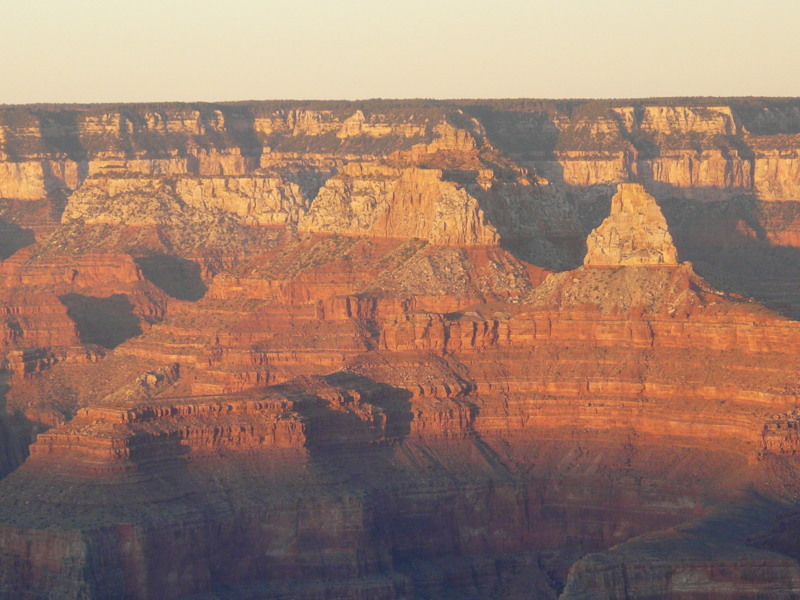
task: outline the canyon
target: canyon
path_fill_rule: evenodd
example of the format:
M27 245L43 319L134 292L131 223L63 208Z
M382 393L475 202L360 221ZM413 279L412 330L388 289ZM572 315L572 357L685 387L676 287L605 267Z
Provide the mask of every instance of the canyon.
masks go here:
M800 100L734 98L609 101L408 101L0 106L0 597L27 600L172 600L629 599L710 600L800 598L800 158Z

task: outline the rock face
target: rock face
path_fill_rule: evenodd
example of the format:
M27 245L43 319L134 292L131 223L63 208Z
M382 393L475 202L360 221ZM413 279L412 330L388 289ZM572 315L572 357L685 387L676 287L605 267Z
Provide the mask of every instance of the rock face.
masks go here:
M617 193L611 200L611 215L606 218L600 226L591 232L587 241L588 252L584 260L585 265L599 266L646 265L673 265L678 263L677 252L668 229L666 221L654 197L648 194L641 184L619 184Z
M187 219L200 220L215 214L221 215L230 214L240 218L243 224L260 226L281 225L296 223L307 208L308 202L297 185L278 178L260 177L196 178L182 177L172 180L150 177L89 178L80 190L71 196L65 208L62 221L66 223L80 218L87 224L98 223L121 224L128 226L167 225Z
M753 481L761 456L786 457L792 445L764 444L765 424L797 403L792 382L800 333L796 323L715 291L684 266L583 268L553 277L518 302L448 307L448 294L406 297L380 274L371 281L369 269L403 270L390 262L408 254L408 241L370 257L369 242L343 236L337 241L308 241L277 255L254 260L216 281L206 298L179 311L97 364L90 379L70 384L85 404L68 424L40 435L27 462L2 482L2 590L11 597L25 590L53 590L57 580L64 598L81 590L90 597L179 598L225 585L228 593L328 597L334 584L342 593L377 598L433 594L438 588L482 595L509 580L536 581L544 597L555 597L570 560L548 558L555 547L580 555L703 515ZM735 560L712 556L701 569L682 567L702 589L697 573L708 573L717 590L789 590L799 567L790 556L754 551ZM670 567L644 568L628 563L639 575L633 592L682 593L681 586L662 583ZM92 385L113 378L123 361L139 360L139 373L106 394ZM594 570L575 566L568 581L568 592L595 587ZM57 365L37 377L40 384L63 381L67 365ZM75 509L89 498L101 503L90 514ZM348 272L350 289L333 286ZM9 510L15 501L27 503L25 512ZM481 574L462 580L463 569Z
M348 166L321 189L308 216L300 224L300 230L407 239L419 238L443 245L495 245L500 241L497 232L488 222L476 199L455 183L443 181L441 170L413 168L401 169L359 164Z
M791 149L800 128L800 109L790 102L750 100L701 105L654 101L625 103L545 102L176 105L42 109L11 107L0 111L4 198L0 202L0 270L0 566L0 598L165 600L519 598L643 598L664 600L797 598L800 585L800 434L800 324L740 294L746 288L784 302L800 296L791 256L800 230Z
M800 572L796 560L788 560L782 555L750 547L740 541L726 544L714 544L691 532L673 531L659 536L646 536L608 552L590 556L576 564L571 571L571 577L561 598L566 600L587 599L603 600L622 597L643 598L688 598L700 596L715 600L726 600L732 598L800 598ZM668 559L669 554L680 556L680 560ZM728 573L736 573L734 579Z

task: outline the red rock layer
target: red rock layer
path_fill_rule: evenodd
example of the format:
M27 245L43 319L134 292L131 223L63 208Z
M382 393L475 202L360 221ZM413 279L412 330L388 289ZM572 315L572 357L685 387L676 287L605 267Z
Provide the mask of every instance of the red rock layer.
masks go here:
M325 374L342 367L356 356L376 346L379 339L376 320L399 311L420 310L452 311L479 300L518 296L540 280L545 271L521 263L499 248L475 248L468 250L438 248L419 241L375 240L320 236L306 238L248 262L217 278L202 301L186 306L151 333L120 348L118 352L156 360L185 362L196 365L195 393L221 393L281 382L300 374ZM447 273L454 278L449 281L440 275Z
M735 540L713 510L751 488L775 501L796 497L798 325L734 294L719 293L677 260L665 226L681 210L650 211L639 193L639 221L617 216L599 247L613 260L556 275L525 264L498 246L505 239L531 239L530 255L551 256L548 238L576 234L576 218L561 193L586 201L596 188L635 178L666 194L707 199L761 189L738 115L725 107L626 107L583 117L578 106L568 111L493 115L482 108L402 121L375 114L284 109L252 119L234 110L81 114L75 135L93 149L104 139L137 151L90 157L84 169L67 165L39 177L33 161L10 178L20 196L71 194L65 224L44 241L2 262L6 301L6 366L15 373L6 398L21 420L12 427L5 417L0 469L14 469L26 434L39 433L28 461L0 482L0 596L177 599L222 588L233 597L375 598L464 596L514 598L528 592L553 599L565 584L567 598L595 594L688 598L793 593L798 571L792 539L770 530L770 513ZM168 158L151 157L141 140L178 132L191 142ZM615 255L643 223L645 258L632 267ZM696 518L688 548L702 548L676 567L684 543L669 545L670 528ZM556 130L554 145L519 159L548 125ZM656 544L667 556L640 554L641 536L664 528ZM315 234L266 233L262 225L297 222ZM788 155L767 170L780 180L792 173ZM554 185L521 167L519 163L550 168ZM199 261L198 287L182 297L176 291L196 273ZM47 148L47 133L33 129L29 146ZM150 284L160 273L162 290L189 302L171 302ZM511 132L487 123L516 118ZM631 212L636 203L619 201L615 213ZM792 193L785 181L771 200ZM745 220L742 235L761 235ZM104 356L89 340L115 349ZM167 289L173 272L180 272L180 284Z
M153 321L164 317L167 297L146 279L141 269L129 254L88 254L77 256L39 258L22 251L0 265L1 289L7 295L11 289L16 293L25 290L35 293L48 292L62 295L70 293L82 293L100 298L116 294L126 294L133 313Z
M67 428L40 436L31 459L4 482L8 497L19 498L34 480L52 482L54 494L41 488L27 512L6 523L0 533L6 556L16 556L28 566L23 574L4 562L4 590L46 589L57 579L99 598L126 592L131 597L173 598L202 591L219 580L236 589L258 579L276 584L300 579L335 578L352 594L362 588L348 577L388 577L394 594L410 584L403 574L414 562L444 556L476 557L527 552L565 544L587 551L643 531L624 517L625 507L632 503L647 516L647 526L665 526L703 511L698 495L702 472L725 464L728 471L742 467L736 458L705 457L688 467L686 452L661 448L663 469L679 469L668 482L652 471L653 483L643 487L625 472L625 454L640 474L653 462L653 454L633 456L618 444L587 443L584 456L575 455L572 444L507 438L505 443L470 432L470 410L461 411L463 419L453 419L455 405L441 407L442 400L403 407L403 393L357 379L336 381L336 393L315 388L290 392L289 400L227 398L180 404L81 413ZM37 519L46 506L62 531L81 528L78 546L65 545L58 534L38 538L24 550L29 519ZM119 517L101 516L96 526L87 526L91 511L75 521L73 505L84 494L97 496L96 477L103 474L105 512L115 505ZM589 491L583 486L597 468L613 478ZM79 564L96 574L90 578L66 576L67 564ZM145 502L159 501L159 528L151 527ZM668 508L662 503L676 493L685 495L681 507ZM554 480L553 469L565 460L571 469ZM124 577L102 577L107 568L124 573ZM95 548L107 548L103 565ZM586 508L587 492L594 496L593 508ZM158 562L142 561L139 556L159 556ZM430 588L418 580L419 594ZM125 545L136 539L135 553ZM380 524L394 524L389 532ZM52 515L54 500L60 508Z
M70 520L83 491L38 501L63 507L59 528L80 532L86 549L29 552L21 546L40 507L7 523L0 534L5 553L27 565L24 575L7 575L4 590L45 589L75 560L94 573L124 572L124 579L67 577L95 597L123 592L132 597L180 598L222 581L236 589L304 578L385 577L386 587L368 588L376 598L433 582L405 577L414 561L444 556L466 561L562 547L582 555L706 513L714 503L733 495L761 468L760 457L792 452L770 438L775 414L788 414L798 401L793 376L799 366L786 348L800 339L795 323L709 288L686 267L585 268L552 277L520 302L483 304L443 314L398 301L329 286L344 266L368 286L375 280L366 265L379 265L387 253L367 254L358 240L329 240L336 252L317 239L217 280L206 298L114 352L182 363L181 372L153 371L81 412L68 425L40 435L28 462L4 481L5 498L27 498L57 471L92 497L99 493L99 474L112 479L105 500L128 516L104 515L98 528ZM201 395L268 385L275 374L339 372L324 379L300 379L272 389L225 397ZM777 561L759 571L767 590L794 576L791 564ZM149 511L144 504L161 497L162 527L151 529ZM132 534L143 557L159 556L157 564L142 560L123 548ZM97 547L109 547L114 565L101 566ZM566 563L555 562L548 569L563 581ZM276 269L283 269L286 285L274 285ZM290 286L299 280L315 301Z

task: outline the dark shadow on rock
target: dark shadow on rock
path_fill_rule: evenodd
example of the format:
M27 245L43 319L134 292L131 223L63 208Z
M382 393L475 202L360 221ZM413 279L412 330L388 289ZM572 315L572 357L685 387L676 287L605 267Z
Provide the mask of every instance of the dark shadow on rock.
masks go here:
M47 199L51 208L51 214L56 221L60 221L72 191L67 183L64 179L64 175L55 172L51 163L45 162L42 166ZM77 170L76 179L77 187L80 187L88 176L89 170L89 161L77 162Z
M19 250L35 243L36 241L34 231L9 222L0 217L0 260L4 260L8 258Z
M747 542L754 547L786 555L800 561L800 505L796 504L785 508L778 517L773 527L765 533L760 532L756 535L751 535Z
M363 376L346 372L339 372L325 377L326 382L340 393L342 402L315 395L312 390L297 403L298 411L307 421L307 443L312 456L324 461L333 454L349 455L352 450L359 450L355 455L361 464L359 470L369 466L362 463L365 454L372 459L382 461L380 447L401 441L409 435L412 418L410 399L412 394L407 390L380 383ZM379 408L378 415L371 421L363 409L371 406Z
M6 396L10 388L8 384L8 381L11 376L11 372L3 368L3 361L0 361L0 416L6 414L7 407Z
M220 105L219 110L223 113L226 125L226 134L230 136L234 144L239 147L242 155L259 158L263 151L263 145L257 134L255 127L255 120L252 108L245 106Z
M545 238L501 238L500 247L518 259L528 263L554 271L563 271L577 268L582 262L586 252L585 238L581 237Z
M545 110L522 111L504 110L487 105L475 105L467 108L465 112L479 119L485 130L488 138L494 146L518 160L551 160L554 156L560 132L554 121L551 113Z
M7 371L0 369L0 480L17 468L26 460L30 453L29 447L35 441L38 434L48 430L50 425L31 420L21 413L10 414L6 412L6 394L9 389L7 382L11 374Z
M142 333L140 318L133 313L133 306L127 296L123 294L115 294L107 298L93 297L75 293L71 293L58 297L68 309L68 315L75 322L81 342L87 344L97 344L109 349L114 348L125 341Z
M200 266L193 261L179 257L166 255L154 255L149 257L137 258L136 262L147 279L160 288L171 297L181 300L196 301L203 297L207 291L207 287L202 278Z
M381 409L386 417L385 436L393 441L401 441L409 435L411 430L412 413L410 399L413 395L408 390L377 382L367 377L347 372L339 372L327 376L325 379L334 386L354 390L362 393L366 402Z
M402 485L405 475L398 470L394 457L397 446L410 434L412 417L409 391L380 383L353 373L341 372L323 378L334 389L303 386L291 392L296 409L305 423L306 445L314 470L327 484L364 497L368 504L374 501L374 496L388 485Z
M779 203L760 202L751 195L743 195L735 199L710 203L679 198L657 198L667 221L681 261L691 261L696 272L718 288L750 297L778 312L800 319L800 248L774 245L768 237L768 228L775 230L777 226L789 226L800 218L800 203L789 202Z
M67 110L51 111L38 111L36 115L39 122L42 142L46 145L47 149L56 154L66 155L70 159L74 161L84 161L87 157L87 153L82 143L78 121L79 112L75 110Z
M81 139L79 120L80 111L63 109L58 111L46 110L40 110L35 113L38 121L41 134L41 141L44 147L51 155L65 157L69 160L77 163L76 181L72 185L80 186L88 175L89 168L88 159L89 155ZM65 180L65 174L53 169L53 164L49 161L44 161L42 165L44 182L48 200L50 201L57 219L59 219L64 210L71 191Z
M587 234L601 223L604 218L608 216L611 197L616 193L617 187L616 183L585 185L576 185L565 182L564 167L556 158L549 160L538 160L531 163L537 174L542 176L557 188L564 197L574 208L582 231Z
M337 172L336 168L331 168L327 169L310 166L296 169L298 170L282 174L285 179L297 185L309 203L313 202L320 190L330 178L334 176Z
M19 425L24 418L5 414L0 414L0 480L13 471L23 463L29 454L29 446L31 442L30 436L25 433Z
M563 586L547 574L546 558L535 551L502 555L452 556L423 559L414 558L398 562L395 567L412 581L416 600L482 600L488 598L499 600L511 600L517 598L535 598L539 600L555 600Z
M607 184L580 186L566 183L564 179L564 166L557 160L554 158L546 160L536 160L531 162L537 173L549 181L572 207L577 220L578 235L558 237L548 237L547 241L560 251L559 258L548 262L536 262L537 244L529 240L502 240L500 245L522 260L558 271L571 269L581 265L586 253L586 238L593 229L599 226L609 214L611 198L616 191L616 185Z

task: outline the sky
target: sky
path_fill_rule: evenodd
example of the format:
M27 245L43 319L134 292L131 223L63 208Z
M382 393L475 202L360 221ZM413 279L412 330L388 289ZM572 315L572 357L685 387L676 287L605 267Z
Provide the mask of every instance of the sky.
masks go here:
M627 98L677 96L800 96L800 0L406 0L402 2L381 0L0 0L0 104L54 102L222 101L272 99L465 98Z

